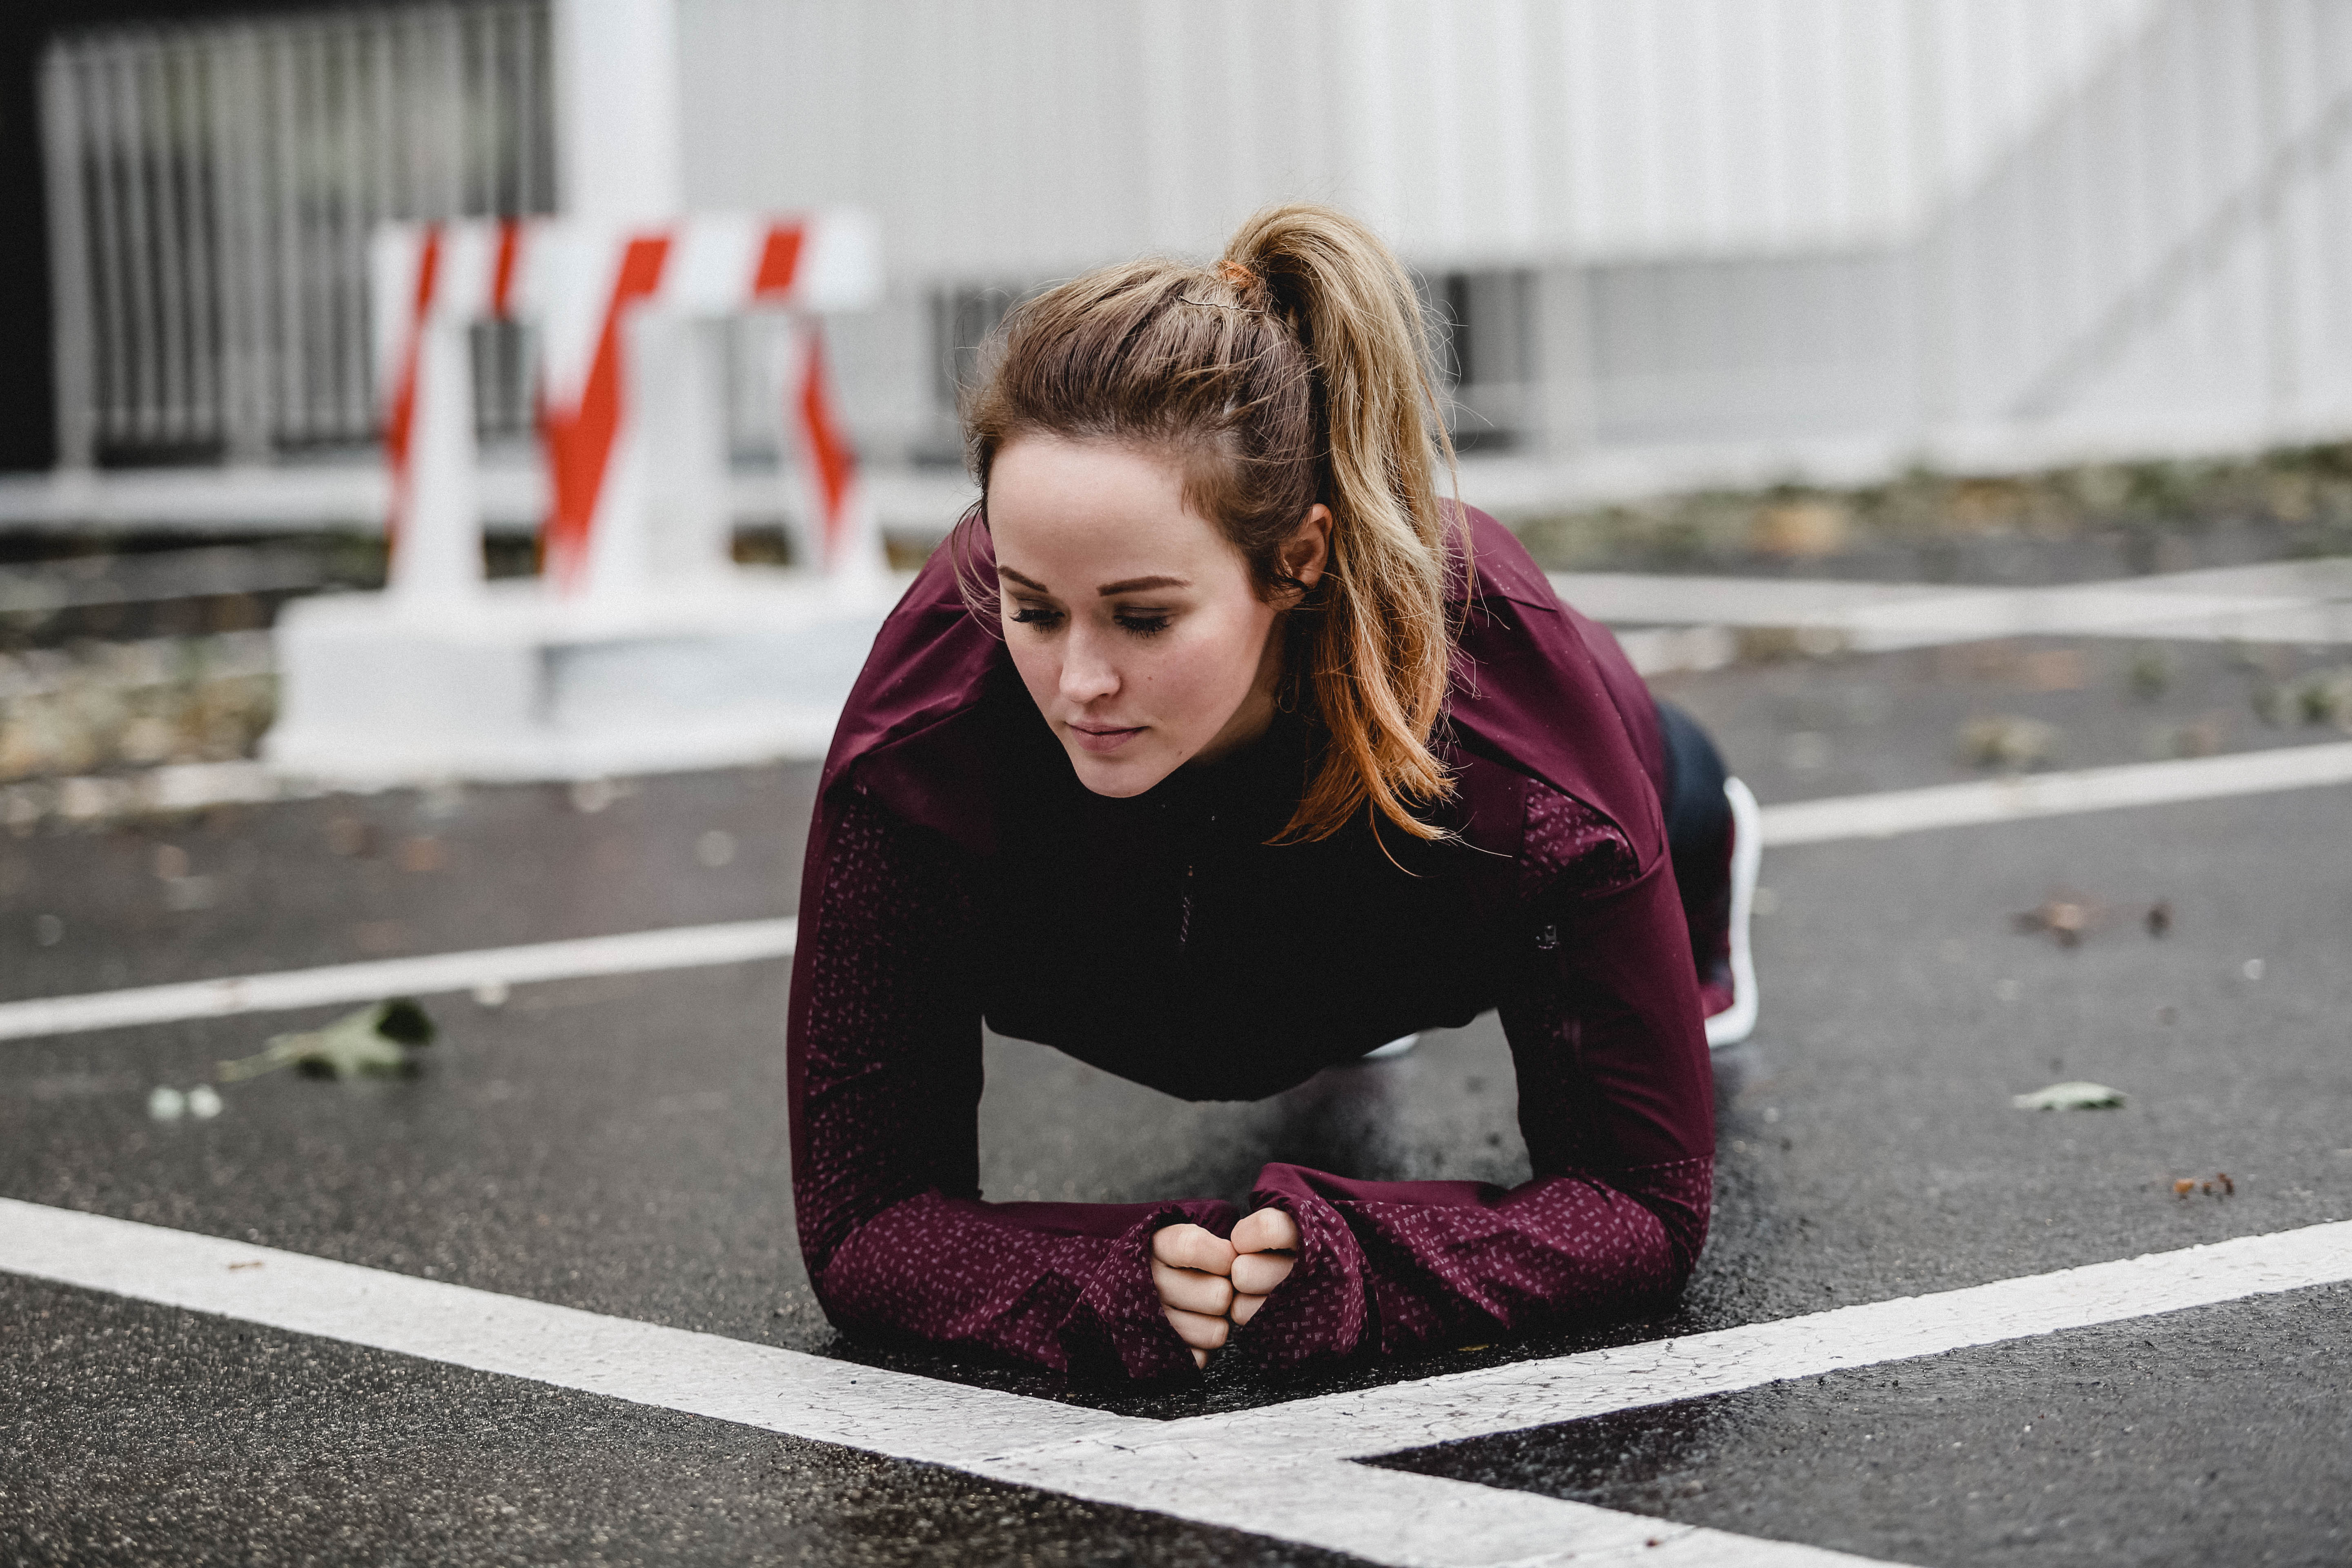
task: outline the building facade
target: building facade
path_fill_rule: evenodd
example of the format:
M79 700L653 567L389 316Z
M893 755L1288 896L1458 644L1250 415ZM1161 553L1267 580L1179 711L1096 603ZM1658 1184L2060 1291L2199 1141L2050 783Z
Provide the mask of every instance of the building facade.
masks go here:
M372 429L361 252L379 218L580 209L866 207L879 216L890 286L884 308L835 329L853 429L877 470L951 469L956 379L985 330L1024 292L1099 262L1152 250L1205 256L1259 204L1298 197L1339 203L1379 225L1419 272L1445 343L1458 440L1523 505L1608 486L1936 460L1995 466L2091 451L2221 448L2352 428L2352 0L635 0L441 2L58 33L41 61L58 450L65 466L362 461ZM519 437L529 421L528 344L486 332L476 350L486 435ZM772 419L738 408L739 458L756 468Z

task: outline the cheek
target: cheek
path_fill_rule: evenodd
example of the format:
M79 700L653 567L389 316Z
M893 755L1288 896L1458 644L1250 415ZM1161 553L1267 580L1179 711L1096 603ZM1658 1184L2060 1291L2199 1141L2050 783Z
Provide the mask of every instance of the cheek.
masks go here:
M1186 718L1213 730L1222 726L1246 697L1255 679L1271 614L1260 617L1244 611L1211 619L1205 617L1187 628L1181 645L1170 647L1164 658L1155 660L1154 684L1160 688L1165 705L1183 708Z
M1052 691L1058 686L1059 661L1054 651L1054 643L1034 636L1029 627L1001 620L1000 628L1011 658L1025 687L1034 698Z

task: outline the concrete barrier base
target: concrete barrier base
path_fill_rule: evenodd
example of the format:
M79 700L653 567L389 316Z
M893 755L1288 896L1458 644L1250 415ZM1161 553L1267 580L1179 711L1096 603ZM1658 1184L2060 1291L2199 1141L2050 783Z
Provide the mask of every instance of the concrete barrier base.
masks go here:
M277 773L339 783L378 784L446 779L562 780L820 757L878 627L908 578L881 581L862 593L801 574L745 568L682 585L663 585L620 605L554 599L537 580L494 583L467 599L416 605L387 594L319 596L289 605L277 627L280 714L263 742L262 758Z

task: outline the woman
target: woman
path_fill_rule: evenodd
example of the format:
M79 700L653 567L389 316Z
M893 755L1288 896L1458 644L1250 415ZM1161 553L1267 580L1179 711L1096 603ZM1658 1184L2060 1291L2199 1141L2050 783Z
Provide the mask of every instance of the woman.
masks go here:
M832 1321L1117 1378L1189 1376L1223 1348L1269 1369L1496 1337L1578 1312L1613 1311L1678 1290L1703 1245L1711 1189L1711 1083L1703 1016L1727 1007L1729 823L1719 762L1689 721L1656 707L1609 635L1565 608L1507 531L1438 499L1449 460L1412 283L1374 235L1334 211L1291 205L1254 217L1211 268L1156 260L1108 268L1045 292L1006 318L966 406L968 450L984 498L919 576L879 637L835 737L808 850L790 1023L794 1195L809 1275ZM977 1193L982 1022L1186 1099L1262 1098L1423 1027L1460 1025L1493 1006L1509 1035L1534 1180L1509 1191L1475 1183L1371 1184L1284 1164L1265 1169L1246 1215L1203 1198L1136 1205L986 1204Z

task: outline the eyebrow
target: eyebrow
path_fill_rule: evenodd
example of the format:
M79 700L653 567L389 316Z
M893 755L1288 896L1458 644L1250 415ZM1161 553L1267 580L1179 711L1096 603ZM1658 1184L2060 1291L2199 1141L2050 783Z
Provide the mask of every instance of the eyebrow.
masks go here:
M1189 580L1168 575L1154 575L1123 580L1101 585L1097 590L1098 596L1107 596L1157 588L1184 588L1190 586ZM999 575L1041 593L1051 593L1045 585L1013 569L999 565Z

